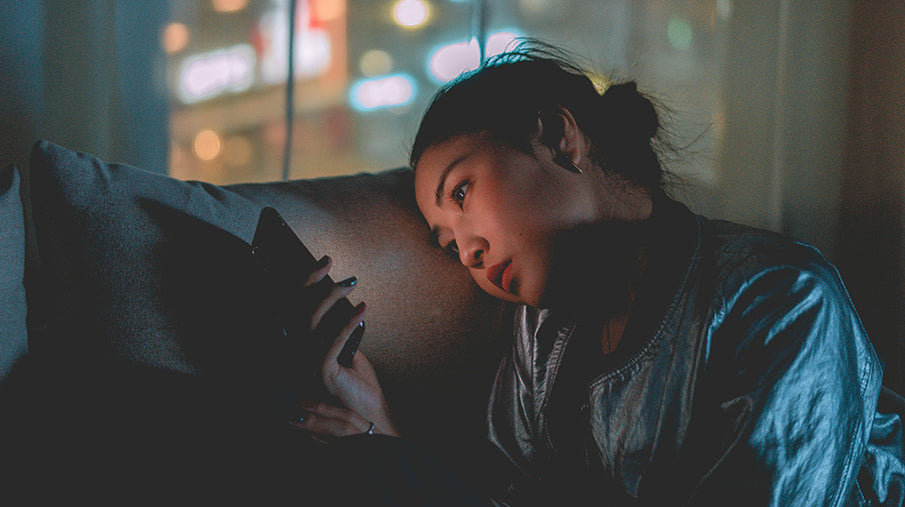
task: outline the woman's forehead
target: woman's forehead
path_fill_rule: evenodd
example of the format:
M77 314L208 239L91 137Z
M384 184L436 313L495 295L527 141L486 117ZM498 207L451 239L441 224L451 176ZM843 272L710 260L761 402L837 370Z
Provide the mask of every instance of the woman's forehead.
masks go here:
M435 196L438 187L442 186L443 180L468 151L468 147L458 140L451 140L433 145L424 151L417 164L415 174L415 185L416 199L422 208L435 200Z
M421 162L427 157L433 159L453 156L464 151L473 150L484 145L488 140L486 135L482 133L466 133L464 134L458 134L447 139L433 144L424 150L418 165L420 168Z
M436 182L450 165L482 149L483 142L479 136L471 135L461 135L439 143L433 144L424 151L417 164L415 174L416 182L420 180L427 181L432 180Z

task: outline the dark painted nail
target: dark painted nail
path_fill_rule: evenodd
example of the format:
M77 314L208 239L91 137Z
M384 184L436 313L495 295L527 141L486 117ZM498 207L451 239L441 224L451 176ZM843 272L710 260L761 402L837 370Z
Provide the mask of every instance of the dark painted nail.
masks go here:
M338 283L339 286L344 287L351 287L357 284L357 277L352 276L352 277L347 278L339 282Z
M302 408L297 408L296 413L292 422L303 423L307 420L310 413L309 411Z
M321 268L327 265L330 259L328 255L324 255L324 256L320 258L317 262L315 266L317 270L318 269Z

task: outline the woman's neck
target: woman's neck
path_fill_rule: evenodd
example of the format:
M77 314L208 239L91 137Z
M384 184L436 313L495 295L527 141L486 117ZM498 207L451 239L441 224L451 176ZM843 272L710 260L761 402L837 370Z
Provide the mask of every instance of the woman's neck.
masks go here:
M605 317L600 343L602 352L608 354L614 352L621 341L636 301L640 283L646 271L648 263L648 249L646 245L642 245L639 249L638 261L632 270L633 276L628 280L624 306L613 308L611 312L607 312L608 317Z

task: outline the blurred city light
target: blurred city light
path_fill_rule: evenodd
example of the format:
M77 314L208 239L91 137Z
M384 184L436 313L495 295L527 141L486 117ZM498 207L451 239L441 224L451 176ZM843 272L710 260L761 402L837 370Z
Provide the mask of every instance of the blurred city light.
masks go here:
M469 42L458 42L442 46L433 52L429 59L429 72L433 78L441 82L448 82L464 72L475 69L480 65L480 58L477 40L473 39Z
M228 48L221 49L189 57L183 62L179 77L179 99L185 103L192 103L212 98L228 92L237 93L249 89L254 82L256 57L253 48L245 43Z
M359 62L359 68L362 74L368 77L373 77L389 73L392 69L393 65L393 60L391 55L385 51L376 49L371 49L363 54Z
M183 23L174 22L167 25L163 30L161 40L164 51L168 54L174 54L184 49L188 43L189 37L189 30Z
M425 23L428 17L429 11L428 5L422 0L400 0L393 6L393 16L395 21L401 26L408 28L416 28Z
M638 55L649 55L653 65L669 65L671 79L679 79L677 72L703 64L694 93L705 122L711 119L710 108L721 105L705 74L715 57L709 52L727 32L707 30L708 17L712 26L725 28L725 20L739 17L738 1L706 0L696 8L670 7L670 2L571 2L567 0L508 0L503 3L477 0L296 0L295 39L295 128L291 129L293 153L308 160L306 170L319 175L398 165L398 146L406 144L428 90L480 65L479 39L468 40L475 29L487 34L484 58L503 52L518 36L527 35L564 41L572 51L591 51L598 65L619 75L650 72L650 68L627 68ZM173 174L188 179L243 181L278 177L287 138L285 82L288 74L289 0L176 0L159 28L158 51L166 54L168 99L172 100L170 130L173 141L171 166ZM610 85L607 75L588 75L601 92ZM488 17L478 26L477 7L486 4ZM717 140L722 138L717 124L714 131Z
M288 8L281 8L285 0L275 2L275 7L262 15L258 24L258 38L261 78L265 83L272 84L285 81L288 67ZM296 30L295 37L294 73L296 77L314 77L324 74L331 64L332 50L329 35L324 29L312 27L312 10L309 2L299 1L297 8Z
M428 63L429 75L438 82L444 83L454 79L464 72L476 69L480 64L480 50L476 38L469 41L462 41L444 45L435 50L429 58ZM518 35L511 31L502 31L491 34L488 38L485 50L488 57L498 54L510 49Z
M486 53L487 57L499 54L514 48L516 40L520 35L512 31L499 31L489 35L486 44Z
M221 151L222 143L220 136L215 132L211 130L201 130L195 137L193 141L193 149L197 157L204 161L210 161L217 157Z
M693 37L693 33L691 25L685 18L676 16L670 19L667 24L667 37L670 44L676 49L681 50L685 50L691 48Z
M412 101L415 95L416 85L414 79L406 74L395 74L378 78L364 79L353 85L350 91L349 101L354 110L365 112L390 107L406 105Z
M234 12L239 11L245 8L247 4L247 0L212 0L212 6L215 11L225 13L230 12Z
M312 0L311 5L313 12L313 16L316 20L321 22L339 19L345 15L346 8L346 4L345 0Z

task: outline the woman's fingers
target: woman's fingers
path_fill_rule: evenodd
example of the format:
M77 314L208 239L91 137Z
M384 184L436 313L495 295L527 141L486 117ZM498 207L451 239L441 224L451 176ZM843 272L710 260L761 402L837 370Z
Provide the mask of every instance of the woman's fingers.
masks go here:
M327 313L333 309L335 304L341 299L349 295L354 291L356 279L353 277L342 281L333 285L315 309L311 317L310 326L310 330L313 331L320 325Z
M317 284L319 282L327 275L332 265L332 260L329 256L325 255L319 259L315 265L315 269L309 276L303 286L306 287Z
M354 290L357 280L354 276L333 284L328 277L329 272L333 265L332 258L326 255L316 262L315 268L299 291L299 298L295 303L302 309L302 313L298 314L298 324L307 327L309 331L314 332L330 313L339 300L350 295Z
M296 421L289 421L292 426L323 436L341 437L367 433L372 428L371 422L353 411L342 407L337 407L321 403L307 408L305 414Z
M348 322L346 326L339 332L328 350L323 363L323 382L327 390L341 404L375 425L374 429L382 434L399 436L393 422L376 373L369 361L361 352L353 355L350 367L341 366L337 359L347 340L359 327L363 321L366 306L362 303L356 307L358 311Z
M335 375L335 371L338 366L337 359L344 345L349 338L363 322L365 312L367 307L364 302L360 302L354 309L353 313L344 327L339 332L329 347L325 356L324 364L325 368L324 374L327 376Z

